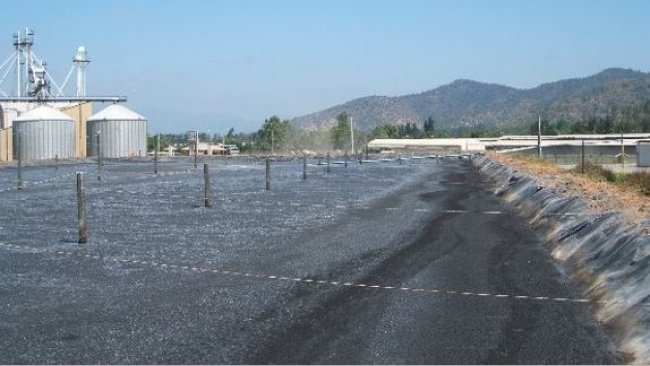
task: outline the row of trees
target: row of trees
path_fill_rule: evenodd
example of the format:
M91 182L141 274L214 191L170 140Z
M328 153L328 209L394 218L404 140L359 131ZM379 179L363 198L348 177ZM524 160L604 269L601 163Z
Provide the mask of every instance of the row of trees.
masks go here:
M541 125L541 130L543 135L574 134L600 134L617 133L650 132L650 116L634 121L623 119L614 119L609 116L598 118L593 117L586 120L570 123L564 120L560 120L556 122L550 122L542 118ZM530 125L529 130L531 134L537 134L538 128L537 122Z
M352 151L354 137L354 149L359 150L370 140L378 138L429 138L435 135L436 122L430 117L424 121L421 128L415 123L407 123L403 125L382 124L369 132L351 128L351 120L349 115L344 112L337 116L334 126L328 130L316 130L306 131L293 128L288 120L281 120L278 116L273 116L266 120L259 131L253 134L256 142L253 147L258 150L268 151L273 150L289 150L293 149L302 150L343 150Z
M254 148L261 151L300 150L325 151L335 149L352 151L352 144L350 126L350 119L348 115L344 113L336 117L337 121L333 127L329 130L315 130L307 131L293 128L288 120L280 120L278 116L273 116L266 120L260 129L254 135L256 143ZM360 131L354 130L355 147L358 149L368 141L368 136Z
M369 141L376 138L420 138L433 137L435 132L435 122L431 117L424 121L422 130L416 123L409 123L402 125L383 124L368 132L356 129L351 133L351 118L346 112L337 116L335 125L330 130L313 130L307 131L293 128L290 122L275 115L265 120L260 129L252 133L237 133L231 127L226 136L227 143L237 145L242 152L254 151L261 152L296 150L313 150L317 151L338 150L352 150L352 143L351 136L354 136L355 150L359 150ZM160 145L162 150L170 145L186 146L187 142L187 133L165 134L160 136ZM224 138L219 135L210 136L203 131L199 135L199 141L212 142L221 142ZM155 138L151 136L148 143L149 149L153 149L155 142Z
M492 137L508 134L537 133L537 122L532 122L528 128L517 128L499 129L489 126L455 127L446 129L438 127L435 121L431 116L420 124L409 122L401 125L389 124L382 124L367 132L355 129L351 135L351 118L346 112L337 115L333 128L308 131L294 128L289 121L274 115L265 120L259 131L251 133L238 133L232 128L225 134L225 141L229 144L237 145L242 152L263 152L297 150L325 151L332 150L352 150L351 136L353 134L355 150L359 150L369 141L374 139L424 138L441 137ZM603 117L593 117L572 123L565 120L551 121L544 119L540 122L543 135L571 134L593 134L643 132L650 132L650 101L636 110L631 110L628 115L617 114L613 118L608 114ZM170 145L187 145L187 133L178 134L161 134L159 146L163 149ZM224 141L224 136L202 132L199 136L200 141L215 142ZM154 148L155 138L150 136L148 143L150 150Z
M597 134L620 133L646 133L650 132L650 99L640 106L634 106L620 107L610 106L604 114L600 112L587 118L571 122L564 119L553 121L542 119L541 124L542 133L546 135L567 134ZM531 124L529 129L530 133L537 134L537 122Z

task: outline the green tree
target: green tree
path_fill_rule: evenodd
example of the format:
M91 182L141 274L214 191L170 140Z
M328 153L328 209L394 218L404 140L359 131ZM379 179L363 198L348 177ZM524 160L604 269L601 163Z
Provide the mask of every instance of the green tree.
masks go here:
M546 119L542 119L541 122L540 127L542 136L543 135L557 135L558 133L555 126L550 121ZM530 124L530 134L533 135L537 135L538 133L538 122L536 121Z
M274 115L268 119L266 119L262 127L257 133L257 143L260 148L267 151L271 151L273 149L276 151L285 149L288 147L288 143L292 128L288 120L281 120L278 116Z
M159 145L160 151L164 150L169 146L172 144L172 139L167 135L160 135ZM155 148L156 142L156 135L152 136L147 136L147 150L152 152Z
M490 137L490 135L494 132L490 131L481 129L476 129L478 130L471 130L470 133L469 137L472 138L479 138Z
M423 127L424 133L426 137L434 137L435 133L435 120L431 117L433 116L429 116L425 121L423 125Z
M408 122L407 123L398 127L399 131L400 138L421 138L423 135L422 131L419 128L416 123L412 123Z
M199 132L199 141L202 142L211 142L211 136L210 136L205 132Z
M602 123L601 132L599 133L605 133L603 134L611 133L613 132L614 126L613 122L609 115L607 115L605 119L603 119Z
M337 123L331 128L331 138L332 144L334 149L351 149L350 132L350 119L347 113L343 112L336 117Z
M235 136L235 130L234 128L230 128L227 133L226 136L226 138L230 140L231 139Z
M559 135L560 134L566 134L570 133L571 126L570 123L563 119L559 119L555 124L555 128Z
M620 120L619 122L618 120L614 126L614 132L617 133L630 133L634 131L634 127L632 123L631 123L627 120Z
M394 125L390 124L384 124L376 127L371 131L370 135L371 139L396 139L400 137L398 128Z

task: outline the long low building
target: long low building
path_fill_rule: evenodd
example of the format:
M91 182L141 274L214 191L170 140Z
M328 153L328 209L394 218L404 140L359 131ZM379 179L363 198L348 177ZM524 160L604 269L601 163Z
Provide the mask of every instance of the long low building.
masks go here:
M375 139L368 143L368 148L391 149L437 149L444 150L451 149L461 151L473 151L500 150L535 147L538 145L538 137L525 135L519 136L512 135L495 138L442 138L420 139ZM541 136L541 148L552 146L580 146L584 140L586 144L604 146L620 146L622 138L624 146L636 146L638 141L650 139L650 134L644 133L629 133L631 134L567 135Z

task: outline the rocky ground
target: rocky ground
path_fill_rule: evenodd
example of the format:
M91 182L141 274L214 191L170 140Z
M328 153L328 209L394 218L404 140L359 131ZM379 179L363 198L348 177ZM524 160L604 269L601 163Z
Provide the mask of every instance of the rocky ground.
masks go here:
M512 155L490 153L489 158L514 168L521 172L533 177L542 185L563 194L582 198L589 208L597 213L602 213L615 211L620 213L626 220L646 226L650 217L650 197L638 192L634 188L621 187L606 181L596 181L588 177L579 175L563 169L549 162L542 162L526 159L522 159ZM650 233L649 226L646 233Z

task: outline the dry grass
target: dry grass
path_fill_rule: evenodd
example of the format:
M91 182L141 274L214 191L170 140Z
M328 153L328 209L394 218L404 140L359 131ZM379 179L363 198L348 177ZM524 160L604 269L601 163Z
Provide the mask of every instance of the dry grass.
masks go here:
M583 174L595 181L606 181L622 187L626 191L636 192L650 197L650 172L615 173L596 164L589 163L585 163L584 167L578 166L570 171L575 174Z
M563 170L550 162L534 157L491 153L489 157L494 160L512 167L521 172L536 178L540 184L563 194L582 198L587 204L590 210L599 213L614 211L619 211L628 221L639 222L650 218L650 174L646 173L620 174L615 174L597 165L585 165L585 174L581 174L580 167L570 171Z
M650 196L650 172L632 172L634 173L627 174L622 177L622 183L635 189L646 196Z

